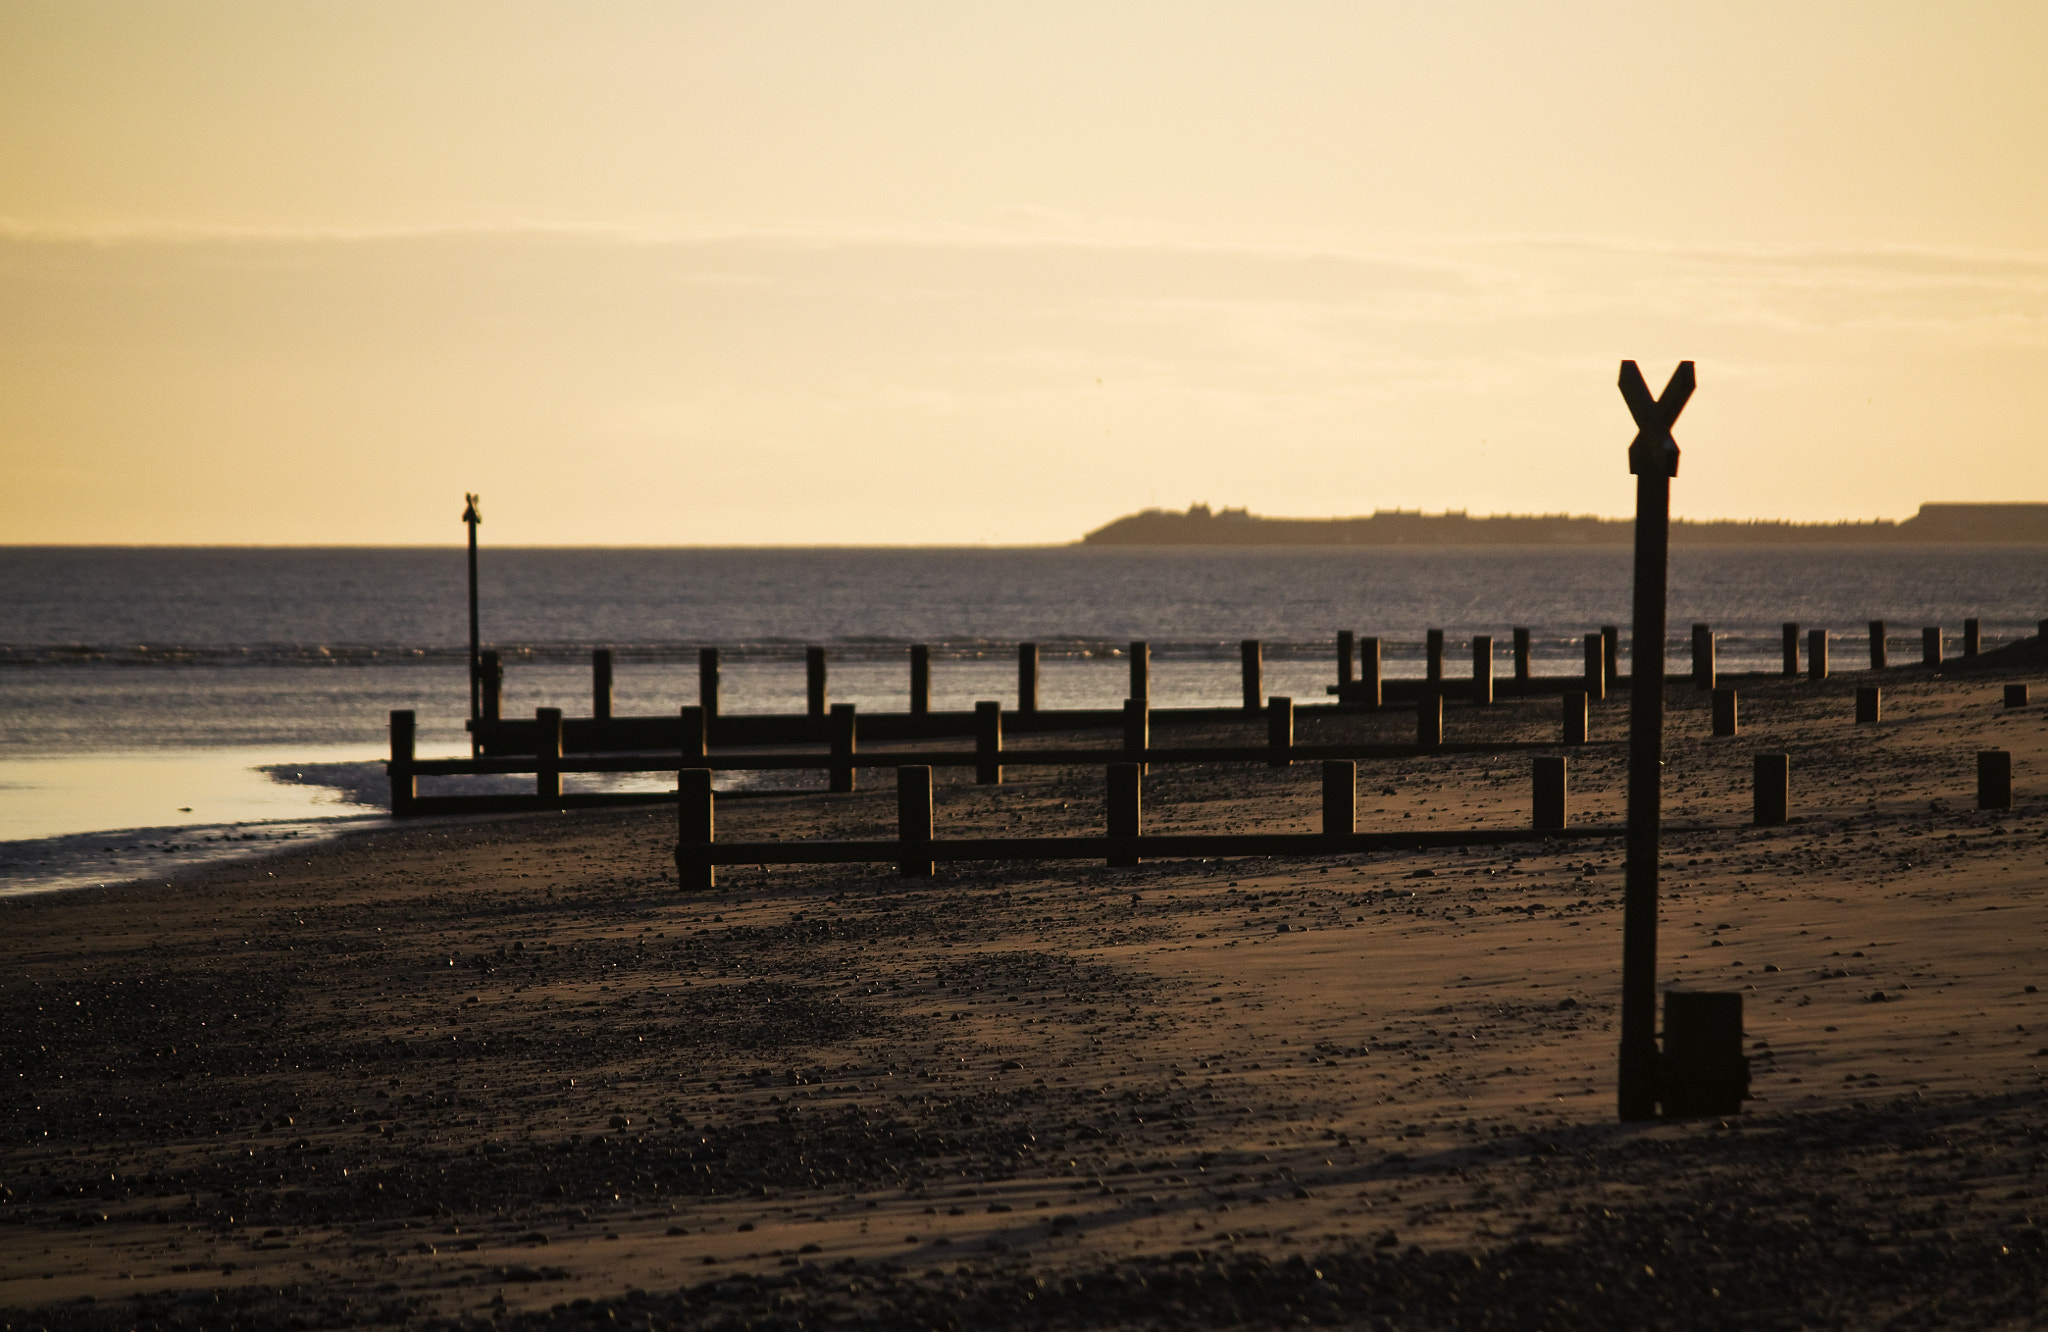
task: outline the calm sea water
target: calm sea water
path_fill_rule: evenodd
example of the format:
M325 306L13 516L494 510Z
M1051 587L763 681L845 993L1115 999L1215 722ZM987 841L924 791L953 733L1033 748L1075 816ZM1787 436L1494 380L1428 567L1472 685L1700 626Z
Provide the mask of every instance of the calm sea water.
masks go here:
M1513 625L1534 630L1538 672L1575 673L1581 634L1606 622L1628 626L1629 552L1540 548L1193 550L1094 549L486 550L480 565L483 639L506 653L508 715L547 705L588 712L588 649L610 645L619 659L614 704L621 714L667 713L695 699L695 649L725 649L723 706L731 712L801 709L804 645L832 648L832 697L871 710L903 707L909 643L934 647L934 707L1013 697L1015 641L1042 643L1041 698L1049 706L1115 706L1126 690L1125 642L1152 642L1154 695L1163 705L1235 702L1239 639L1265 640L1268 692L1318 699L1335 673L1330 643L1339 628L1381 636L1389 675L1421 675L1425 630L1440 626L1453 642L1491 632L1504 670ZM426 752L464 753L466 568L461 549L161 549L0 547L0 843L0 876L45 884L63 849L40 844L34 870L20 849L26 841L148 826L158 848L191 840L190 829L371 814L365 805L391 708L417 710ZM1684 661L1691 622L1715 624L1723 670L1774 668L1783 620L1843 634L1843 665L1859 661L1866 620L1888 620L1898 655L1917 657L1919 626L1981 619L1988 645L2027 635L2048 611L2048 554L2024 547L1867 548L1674 551L1670 591L1673 661Z

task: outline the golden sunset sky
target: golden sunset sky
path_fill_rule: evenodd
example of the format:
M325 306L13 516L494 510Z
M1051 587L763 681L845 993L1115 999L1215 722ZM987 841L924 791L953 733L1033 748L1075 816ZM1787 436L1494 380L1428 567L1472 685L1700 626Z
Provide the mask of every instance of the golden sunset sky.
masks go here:
M1635 357L1657 387L1681 357L1699 362L1673 506L1686 517L1906 517L1922 500L2048 500L2048 4L1072 3L184 3L6 0L0 34L0 542L439 543L459 540L462 491L481 491L492 544L1058 543L1135 508L1205 502L1285 515L1359 514L1383 507L1626 514L1632 506L1617 361Z

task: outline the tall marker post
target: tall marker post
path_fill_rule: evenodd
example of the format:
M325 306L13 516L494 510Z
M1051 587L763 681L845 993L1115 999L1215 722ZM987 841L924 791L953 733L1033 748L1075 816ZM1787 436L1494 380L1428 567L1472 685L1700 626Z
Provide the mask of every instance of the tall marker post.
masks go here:
M481 717L481 669L478 594L478 526L481 521L477 494L465 494L466 506L461 520L467 525L468 542L469 679L470 683L470 710L473 756L480 751L480 737L473 726Z
M1629 469L1637 478L1631 676L1631 709L1625 875L1623 990L1618 1077L1618 1113L1623 1122L1655 1118L1660 1097L1660 1059L1656 1033L1657 926L1669 508L1670 481L1678 471L1679 451L1669 431L1696 387L1693 361L1680 362L1661 397L1653 398L1635 361L1623 361L1618 385L1638 429L1629 449Z

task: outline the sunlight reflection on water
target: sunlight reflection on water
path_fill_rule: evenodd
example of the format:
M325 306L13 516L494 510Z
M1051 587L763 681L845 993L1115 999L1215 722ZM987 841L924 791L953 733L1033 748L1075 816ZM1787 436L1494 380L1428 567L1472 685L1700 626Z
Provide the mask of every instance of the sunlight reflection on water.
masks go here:
M124 752L66 756L0 757L0 841L43 838L107 828L161 828L182 825L247 823L383 813L370 807L348 803L331 787L279 783L260 770L260 765L382 758L375 751L358 746L235 747Z

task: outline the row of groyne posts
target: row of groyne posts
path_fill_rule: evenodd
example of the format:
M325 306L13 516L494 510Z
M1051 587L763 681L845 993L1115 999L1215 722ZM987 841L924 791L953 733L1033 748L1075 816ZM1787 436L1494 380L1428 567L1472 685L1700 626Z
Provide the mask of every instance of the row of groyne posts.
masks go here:
M480 717L470 724L476 754L468 759L419 759L413 711L391 713L391 806L394 816L561 808L692 799L682 785L674 794L564 793L563 774L695 770L823 770L831 792L854 792L858 768L897 767L898 783L929 784L932 767L971 767L983 784L1000 784L1004 765L1129 767L1141 777L1150 764L1251 762L1279 766L1319 760L1329 766L1430 753L1470 753L1553 748L1547 743L1446 741L1445 698L1490 706L1498 696L1560 695L1558 747L1592 744L1589 704L1630 683L1617 671L1618 625L1584 635L1586 670L1581 676L1535 676L1530 669L1530 630L1513 629L1514 675L1496 682L1492 635L1473 636L1469 679L1446 679L1443 630L1427 631L1425 677L1388 680L1381 671L1381 639L1341 631L1336 637L1335 702L1303 711L1355 712L1412 706L1418 720L1413 744L1296 744L1294 699L1260 696L1264 645L1254 638L1241 641L1242 707L1154 709L1150 703L1150 647L1142 640L1128 645L1131 694L1116 711L1038 707L1039 647L1031 642L1017 645L1017 706L981 701L970 713L931 710L931 652L926 644L909 647L909 706L906 712L858 714L854 705L829 703L827 649L805 649L807 709L803 715L720 715L720 649L699 651L699 702L670 717L618 717L612 710L614 658L610 648L592 651L592 715L578 719L541 707L531 720L502 718L503 666L498 652L481 653ZM1716 637L1710 624L1693 625L1691 675L1669 678L1711 692L1713 735L1739 734L1739 692L1717 671ZM1534 758L1529 832L1556 833L1568 828L1566 759L1552 755ZM1153 742L1154 720L1183 724L1265 721L1263 744L1163 746ZM536 777L533 795L418 795L421 776L528 774ZM1789 808L1789 755L1756 756L1754 806L1757 823L1782 822ZM1802 666L1800 625L1785 624L1783 676L1829 677L1829 633L1810 629ZM1004 734L1121 728L1119 746L1005 748ZM1980 801L2009 802L2009 757L1996 750L1980 756ZM1118 795L1123 777L1111 772L1109 799L1111 836L1137 836L1136 791ZM1046 839L1028 839L1006 854L1011 858L1123 858ZM916 741L972 736L972 750L861 751L857 741ZM1325 776L1326 834L1354 835L1349 814L1334 816L1337 767ZM777 856L728 855L723 846L689 876L706 887L714 863L777 863ZM1870 669L1890 668L1885 621L1869 622ZM929 798L906 808L906 838L929 841ZM1881 688L1866 684L1857 692L1857 722L1880 721ZM1921 665L1938 667L1945 661L1943 629L1923 629ZM1977 620L1964 623L1963 656L1976 656L1982 646ZM712 746L816 746L825 748L712 751ZM2012 685L2006 702L2025 703L2026 685ZM950 859L1005 858L977 841L984 854ZM1156 850L1151 855L1231 854Z

